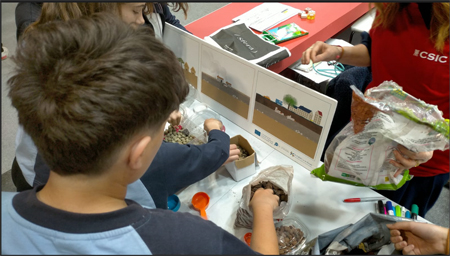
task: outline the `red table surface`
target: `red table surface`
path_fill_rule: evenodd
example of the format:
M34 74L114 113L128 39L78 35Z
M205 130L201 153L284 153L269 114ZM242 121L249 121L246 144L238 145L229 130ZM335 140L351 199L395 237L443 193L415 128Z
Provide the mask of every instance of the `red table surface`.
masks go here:
M293 7L302 10L308 7L312 8L317 13L314 20L301 19L299 14L285 21L274 26L275 27L291 23L295 23L310 33L308 35L297 38L279 44L277 45L287 47L291 53L290 57L268 67L269 70L279 73L291 65L300 58L304 50L317 41L325 41L340 32L370 10L369 3L357 3L351 2L343 3L327 2L329 3L307 2L289 2L282 3ZM219 29L228 25L232 24L232 19L244 13L261 4L262 3L231 3L185 26L187 30L191 32L198 37L203 39ZM261 33L253 30L257 34Z

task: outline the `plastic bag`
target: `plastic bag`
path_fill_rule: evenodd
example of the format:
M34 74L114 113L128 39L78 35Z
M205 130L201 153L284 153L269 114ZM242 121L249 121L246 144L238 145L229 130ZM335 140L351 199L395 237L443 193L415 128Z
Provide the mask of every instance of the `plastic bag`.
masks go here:
M249 29L247 25L243 23L234 23L218 30L209 36L205 37L205 41L217 47L219 47L245 59L250 62L266 68L292 55L286 47L281 47L266 41Z
M356 87L351 86L353 91L352 110L352 120L334 139L326 151L323 165L310 173L323 180L344 183L359 186L367 186L380 190L396 190L412 177L407 169L403 174L395 178L396 167L389 163L387 159L396 159L392 151L399 143L414 152L421 152L437 150L447 150L449 146L449 126L448 119L444 119L436 106L428 104L404 92L400 86L392 81L386 81L377 87L369 89L364 96Z
M278 239L279 253L281 255L294 255L298 253L300 249L305 243L309 236L309 230L299 219L290 217L286 217L280 222L276 223L276 230Z
M279 207L274 211L273 216L274 219L282 219L286 217L289 212L289 209L292 201L291 194L292 188L291 190L293 175L293 167L285 165L280 165L274 166L261 171L257 176L252 179L250 183L243 188L241 201L237 213L234 225L235 228L242 227L250 229L252 228L253 218L252 212L249 206L251 194L251 186L259 184L262 181L269 181L284 191L284 192L288 197L287 202L282 201Z
M383 255L392 254L395 248L390 242L390 231L386 225L404 221L412 221L412 219L381 214L369 213L354 224L349 224L327 232L318 236L311 254L316 255L330 255L353 254L359 255L368 254L379 254Z

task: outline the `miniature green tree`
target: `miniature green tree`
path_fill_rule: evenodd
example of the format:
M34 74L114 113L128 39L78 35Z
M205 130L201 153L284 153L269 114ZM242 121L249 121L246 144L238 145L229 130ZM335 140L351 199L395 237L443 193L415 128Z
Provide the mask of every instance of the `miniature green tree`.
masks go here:
M286 94L283 98L283 102L288 105L288 110L290 106L295 106L297 105L297 101L296 98L289 94Z

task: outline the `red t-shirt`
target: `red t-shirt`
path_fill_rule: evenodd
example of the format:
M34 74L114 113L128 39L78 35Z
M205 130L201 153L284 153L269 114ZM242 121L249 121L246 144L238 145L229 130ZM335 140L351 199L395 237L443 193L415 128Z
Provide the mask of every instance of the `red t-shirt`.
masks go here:
M426 26L416 3L412 3L405 7L396 18L394 29L384 29L380 27L372 28L369 33L372 41L371 52L372 82L368 85L367 89L380 85L382 82L391 80L402 86L404 91L430 104L436 105L443 113L444 118L449 118L449 40L446 41L443 53L438 52L434 47L434 43L429 38L430 32ZM433 176L449 172L449 150L444 151L436 150L433 156L429 161L410 170L410 174L420 177L424 177Z

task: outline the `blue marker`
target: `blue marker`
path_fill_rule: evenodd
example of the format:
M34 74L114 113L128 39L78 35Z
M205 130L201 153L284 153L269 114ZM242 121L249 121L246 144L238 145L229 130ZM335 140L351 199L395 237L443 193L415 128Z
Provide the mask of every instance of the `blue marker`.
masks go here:
M411 218L411 212L410 211L406 211L405 216L407 218Z
M391 201L387 201L386 203L386 207L388 214L388 215L392 215L395 216Z

